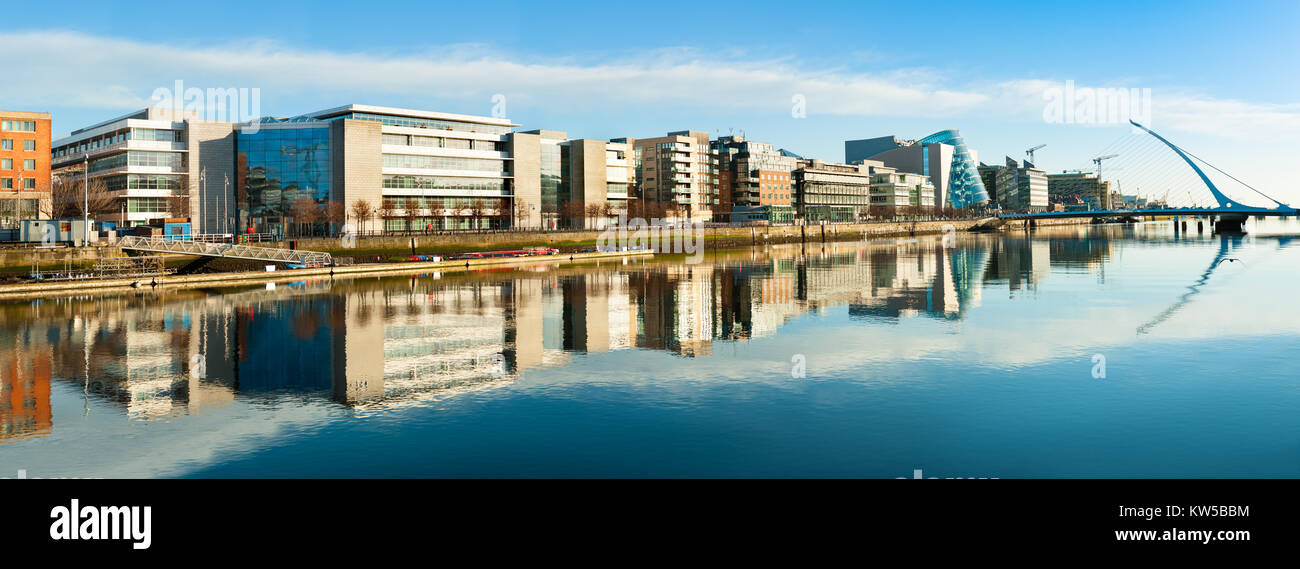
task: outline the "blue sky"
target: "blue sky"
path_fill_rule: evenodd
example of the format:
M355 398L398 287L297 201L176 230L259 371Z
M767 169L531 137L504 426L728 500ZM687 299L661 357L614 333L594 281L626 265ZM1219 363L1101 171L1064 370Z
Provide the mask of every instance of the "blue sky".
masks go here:
M1288 143L1300 142L1300 103L1297 98L1299 40L1294 32L1300 2L1244 2L1229 7L1209 2L1097 2L1077 4L1002 2L656 3L652 6L603 3L257 2L185 3L131 7L76 1L51 4L26 2L10 7L0 46L14 69L0 86L0 107L54 112L56 135L148 105L153 90L183 80L187 87L259 87L262 114L291 115L352 102L490 115L492 94L505 94L509 117L524 127L563 130L575 137L657 136L668 130L692 129L724 134L733 131L812 157L842 161L842 140L894 134L915 139L944 128L958 128L985 163L1023 157L1024 148L1046 143L1037 160L1047 170L1087 167L1088 159L1129 131L1117 125L1051 124L1043 119L1044 91L1071 81L1080 87L1151 88L1152 127L1237 176L1286 200L1300 201L1300 192L1290 174ZM806 101L806 118L790 115L796 94Z

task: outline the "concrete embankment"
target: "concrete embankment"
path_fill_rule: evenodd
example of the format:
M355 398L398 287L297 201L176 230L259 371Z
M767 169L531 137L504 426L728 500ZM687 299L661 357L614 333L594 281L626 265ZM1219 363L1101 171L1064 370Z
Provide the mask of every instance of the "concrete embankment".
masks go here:
M534 264L575 264L617 259L653 257L651 250L625 252L581 253L546 256L432 262L387 263L261 272L238 272L93 280L57 281L0 285L0 299L16 299L46 296L66 296L85 293L122 292L139 287L148 288L156 286L195 288L217 286L234 286L272 282L289 282L321 277L334 278L412 274L435 272L446 273Z
M353 257L356 262L369 262L396 255L435 254L450 255L468 251L507 249L530 246L550 246L565 250L595 246L601 238L603 231L586 231L477 233L441 235L414 235L358 238L355 248L344 249L337 238L296 239L294 245L299 249L328 252L337 257ZM890 222L789 226L704 227L702 237L707 247L713 248L781 243L853 240L943 233L948 225L956 231L966 231L981 225L996 225L991 217L980 220Z
M469 251L512 249L533 246L551 246L567 253L596 245L601 237L602 231L582 231L421 234L357 238L354 248L343 248L339 238L298 238L264 245L274 247L327 252L338 258L351 258L354 263L380 262L394 256L417 255L441 255L445 257ZM908 222L885 222L798 226L708 227L703 230L703 239L710 248L798 242L836 241L943 233L945 226L951 226L957 231L965 231L978 224L989 224L990 220L967 220ZM0 269L11 273L27 271L37 266L45 270L59 270L66 264L74 267L90 267L96 259L123 256L120 248L109 246L83 248L65 247L50 248L18 247L0 250ZM176 256L177 264L187 257Z
M85 291L129 288L133 285L198 286L299 280L316 276L334 276L421 273L431 271L450 272L485 267L547 262L573 263L651 254L647 251L626 253L580 253L576 251L598 244L603 232L591 231L390 236L358 239L354 248L342 248L340 239L294 239L291 246L298 249L329 252L345 266L270 272L257 271L231 272L99 280L27 282L0 285L0 299L39 295L67 295ZM772 244L831 242L941 234L947 231L965 231L997 228L1003 224L993 217L979 220L955 220L790 226L704 227L700 245L709 250ZM114 246L82 249L18 250L0 254L0 266L4 266L6 254L13 270L27 269L38 262L45 270L58 270L63 264L87 266L100 257L122 256L122 251ZM563 254L553 257L535 257L433 262L381 262L392 257L416 254L450 255L468 251L509 249L542 245L560 248ZM183 264L193 257L175 256L170 265ZM266 245L288 247L289 242Z
M1034 220L1034 226L1039 227L1066 225L1091 225L1091 218L1061 218L1059 219L1038 219ZM1020 230L1025 228L1028 223L1026 220L1014 220L1010 221L1001 222L1002 226L1009 230Z

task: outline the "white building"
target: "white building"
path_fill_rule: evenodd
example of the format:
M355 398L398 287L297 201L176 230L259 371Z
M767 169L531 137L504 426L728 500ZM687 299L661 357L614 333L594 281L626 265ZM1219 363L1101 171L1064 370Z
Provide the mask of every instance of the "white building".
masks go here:
M171 217L191 217L194 233L232 232L237 205L234 201L235 165L231 122L199 121L194 114L155 108L150 108L73 131L71 135L52 143L52 171L54 176L82 176L88 161L90 179L102 181L112 196L116 206L111 214L96 213L96 220L113 222L126 227L145 224L152 219Z

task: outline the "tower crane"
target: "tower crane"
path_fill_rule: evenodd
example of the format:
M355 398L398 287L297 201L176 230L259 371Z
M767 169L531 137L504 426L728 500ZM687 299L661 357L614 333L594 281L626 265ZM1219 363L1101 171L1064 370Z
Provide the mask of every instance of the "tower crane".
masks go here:
M1104 181L1102 174L1102 162L1119 156L1116 154L1110 154L1094 158L1092 161L1096 166L1097 179L1099 188L1101 188ZM1107 204L1106 207L1111 207L1109 194L1104 196L1100 196L1103 204Z
M1041 144L1027 150L1026 154L1030 163L1034 163L1034 155L1035 151L1045 148L1046 144Z

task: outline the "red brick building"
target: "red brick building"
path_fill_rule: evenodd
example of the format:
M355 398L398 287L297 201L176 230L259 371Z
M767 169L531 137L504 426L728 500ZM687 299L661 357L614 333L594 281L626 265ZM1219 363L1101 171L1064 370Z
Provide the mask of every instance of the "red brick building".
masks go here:
M47 113L8 111L0 111L0 229L16 228L21 219L48 218L50 210L51 186L51 115Z

